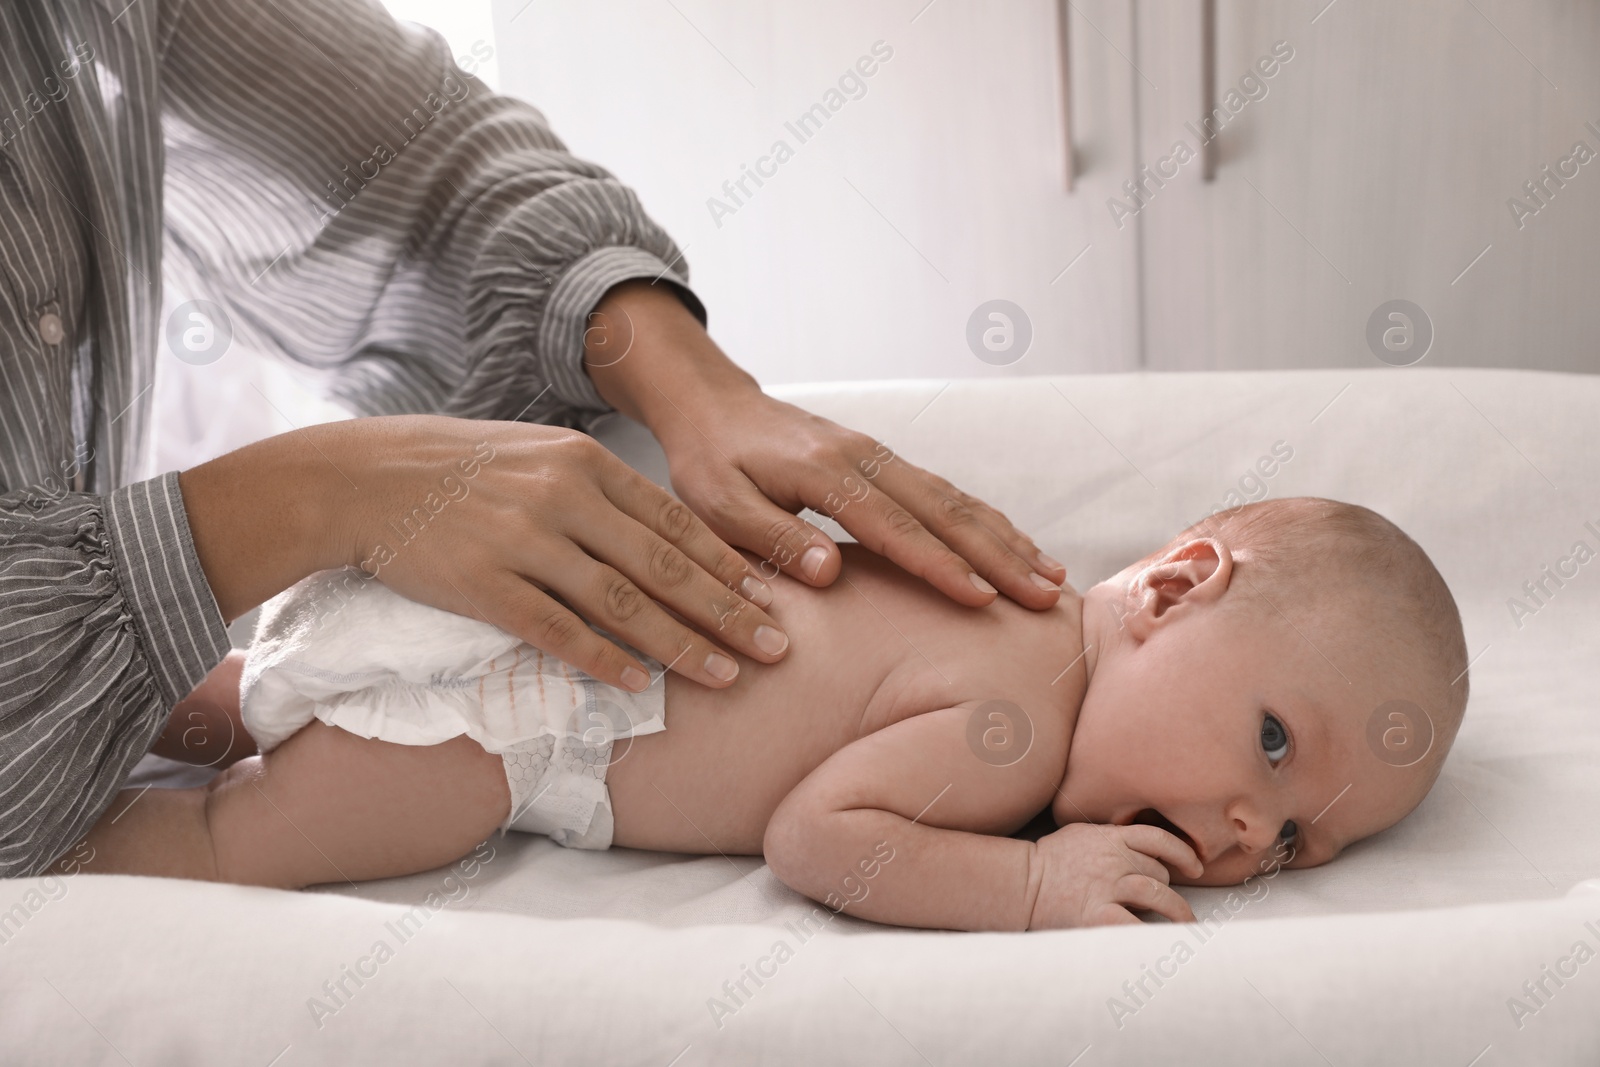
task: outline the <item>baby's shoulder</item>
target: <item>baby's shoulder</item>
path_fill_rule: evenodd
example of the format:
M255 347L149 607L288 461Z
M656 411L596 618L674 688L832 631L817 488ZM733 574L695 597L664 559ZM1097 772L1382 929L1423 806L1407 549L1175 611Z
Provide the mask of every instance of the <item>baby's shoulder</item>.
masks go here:
M941 667L950 680L950 692L961 694L961 702L974 708L990 704L993 714L1017 716L1042 726L1065 716L1068 735L1086 689L1080 599L1068 588L1057 605L1044 611L1033 611L1009 603L1001 609L998 624L970 629L959 653L948 658Z

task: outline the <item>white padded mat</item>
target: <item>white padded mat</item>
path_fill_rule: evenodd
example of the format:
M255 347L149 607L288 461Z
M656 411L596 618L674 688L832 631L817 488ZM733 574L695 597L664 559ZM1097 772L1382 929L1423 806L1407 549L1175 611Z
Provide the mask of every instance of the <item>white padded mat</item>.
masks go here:
M1360 912L1553 897L1600 870L1600 621L1600 558L1583 566L1539 606L1521 588L1583 540L1600 556L1600 487L1591 447L1580 447L1600 406L1600 381L1520 371L1401 371L1125 376L791 389L782 395L876 438L1001 508L1068 567L1069 581L1083 591L1224 501L1228 493L1331 496L1372 507L1398 523L1429 552L1456 593L1473 657L1471 704L1448 766L1430 795L1412 816L1319 869L1282 872L1248 911L1252 917ZM780 921L803 906L755 860L636 854L574 855L542 838L512 834L494 843L501 861L478 882L470 906L558 919L579 916L638 919L666 924ZM619 418L600 428L600 437L660 483L668 485L659 452L642 428ZM317 890L415 904L438 879L426 875ZM1240 483L1279 440L1294 451L1272 478ZM1183 888L1198 913L1229 895L1222 889ZM1510 599L1538 609L1514 621Z
M44 1013L6 1042L83 1027L38 978L52 972L149 1050L199 1057L238 1019L252 1020L248 1048L264 1063L287 1042L283 1065L388 1047L398 1063L472 1049L479 1062L742 1063L764 1056L800 1062L1052 1062L1137 1063L1174 1055L1186 1062L1285 1062L1591 1063L1600 1058L1600 965L1586 967L1522 1018L1509 1001L1581 939L1600 949L1600 896L1566 895L1600 866L1600 559L1583 565L1518 625L1509 604L1582 541L1599 552L1600 471L1594 464L1600 378L1521 371L1388 369L1095 376L785 389L784 397L867 433L1008 512L1085 588L1217 506L1279 440L1295 453L1264 486L1272 496L1323 495L1365 504L1395 520L1432 554L1461 604L1473 666L1469 713L1439 784L1413 816L1319 869L1284 872L1243 905L1225 889L1183 889L1199 915L1220 914L1229 931L1193 970L1117 1026L1109 1000L1188 928L1169 926L988 937L892 931L841 918L771 992L719 1028L705 1006L724 979L769 948L809 907L754 859L565 851L540 838L508 834L469 878L451 870L298 894L125 879L84 879L50 915L0 949L0 1035L20 1018L5 1002ZM303 1004L327 970L327 937L348 957L380 919L429 899L447 898L427 958L384 973L389 985L321 1027L307 1027ZM180 1011L177 993L115 994L96 983L90 964L119 924L156 965L199 967L224 987L204 992L206 1011L229 1012L181 1042L140 1023L141 1011ZM600 436L659 481L665 469L640 427L615 419ZM456 1046L395 1036L430 1003L460 1027ZM283 940L319 958L321 969L285 962ZM34 883L0 883L0 907ZM150 924L172 929L172 949L147 932ZM246 974L225 959L267 959Z

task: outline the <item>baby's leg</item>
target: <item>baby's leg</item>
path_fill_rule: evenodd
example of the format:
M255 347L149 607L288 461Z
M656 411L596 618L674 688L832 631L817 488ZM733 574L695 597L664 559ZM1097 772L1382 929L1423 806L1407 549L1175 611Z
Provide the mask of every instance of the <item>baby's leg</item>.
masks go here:
M502 759L464 735L434 746L414 746L367 739L314 720L270 753L241 761L222 773L209 787L208 820L219 881L293 888L320 883L370 880L432 869L462 857L498 827L510 811L510 796Z
M502 759L463 735L435 746L409 746L363 738L315 720L272 751L236 762L204 788L124 790L87 835L87 848L80 847L57 860L58 872L127 873L293 888L328 882L369 880L432 869L465 855L504 821L511 803Z

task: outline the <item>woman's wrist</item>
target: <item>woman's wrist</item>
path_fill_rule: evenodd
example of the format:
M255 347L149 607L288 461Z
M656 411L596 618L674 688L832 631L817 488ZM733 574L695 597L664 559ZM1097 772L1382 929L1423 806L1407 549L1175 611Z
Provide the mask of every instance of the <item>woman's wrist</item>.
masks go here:
M585 339L585 368L600 395L619 411L648 426L663 443L681 434L699 432L697 425L714 418L715 413L762 395L758 382L726 356L669 287L638 279L613 286L595 307Z
M310 427L258 441L180 473L179 482L197 555L225 622L230 622L309 574L349 562L350 548L339 532L337 501L350 484L339 468L340 450L329 438L335 423Z

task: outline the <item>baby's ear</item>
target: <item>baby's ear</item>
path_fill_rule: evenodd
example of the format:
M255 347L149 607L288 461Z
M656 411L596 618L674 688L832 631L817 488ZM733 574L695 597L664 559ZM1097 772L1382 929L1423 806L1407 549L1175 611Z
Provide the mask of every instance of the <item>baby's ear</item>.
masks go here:
M1227 546L1215 538L1196 538L1169 548L1136 573L1131 584L1122 622L1136 639L1143 640L1158 627L1184 615L1186 607L1200 607L1218 600L1230 585L1234 559Z

